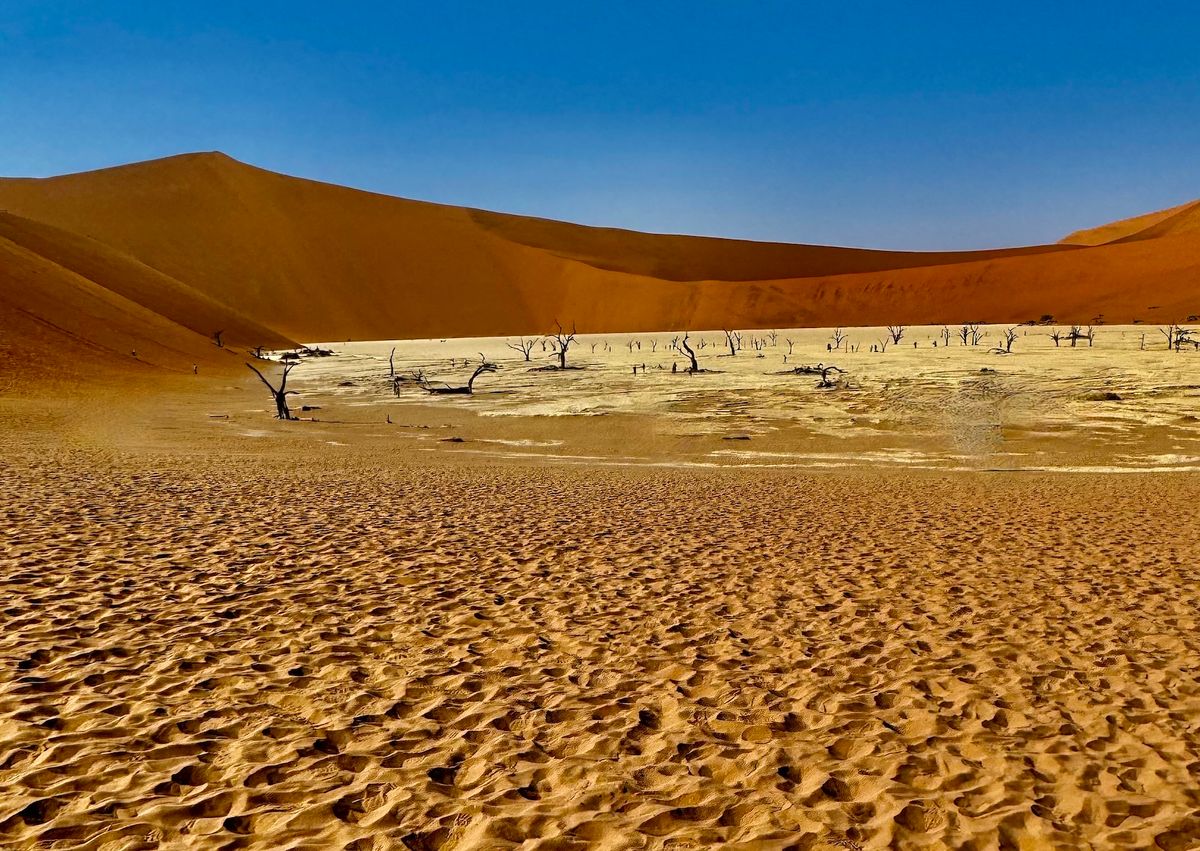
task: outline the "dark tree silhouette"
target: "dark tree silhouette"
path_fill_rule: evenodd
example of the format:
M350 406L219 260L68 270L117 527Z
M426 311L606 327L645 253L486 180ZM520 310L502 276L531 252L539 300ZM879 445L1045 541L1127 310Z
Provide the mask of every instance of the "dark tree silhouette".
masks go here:
M700 371L696 355L694 351L688 343L688 334L685 334L680 344L680 349L689 359L690 365L687 371L690 373L696 373Z
M271 393L277 409L276 418L283 420L294 420L287 403L287 395L296 395L296 391L289 391L285 389L289 373L299 364L292 362L283 364L283 370L278 388L274 387L259 370L247 362L247 367L254 372Z
M518 343L506 342L507 347L516 351L521 352L526 362L530 362L532 349L539 342L540 338L535 337L527 339L521 336Z
M563 370L567 369L567 355L570 345L575 341L576 335L576 329L573 322L570 334L565 333L562 325L556 320L555 322L557 331L549 336L553 339L557 347L555 352L559 360L559 369Z
M437 395L471 395L473 391L473 383L481 374L497 372L499 368L496 364L486 361L481 353L481 362L464 386L452 386L443 382L443 386L433 386L426 380L422 374L419 380L420 386L428 392Z

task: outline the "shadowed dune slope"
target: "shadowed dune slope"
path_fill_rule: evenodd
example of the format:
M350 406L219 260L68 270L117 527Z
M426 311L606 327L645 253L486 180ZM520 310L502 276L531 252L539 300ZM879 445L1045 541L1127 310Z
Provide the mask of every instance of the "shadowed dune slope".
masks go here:
M409 338L542 333L558 318L585 331L617 331L957 322L971 320L1017 322L1051 314L1061 321L1086 321L1101 313L1109 322L1181 318L1200 311L1200 213L1195 205L1068 237L1073 244L974 252L912 253L637 233L499 214L391 197L272 173L211 152L51 178L0 180L0 207L14 215L4 219L5 238L164 317L206 335L222 323L244 335L246 346L275 341ZM23 287L36 287L42 278L26 278Z
M10 377L40 380L76 379L113 371L153 372L157 369L190 373L194 364L227 369L241 363L229 350L218 349L208 336L214 331L223 331L223 340L246 347L257 345L278 347L292 345L288 339L245 318L191 288L101 244L64 231L7 214L0 214L0 355L8 366Z
M1151 238L1200 229L1200 201L1192 201L1174 207L1102 225L1095 228L1079 230L1068 235L1060 241L1061 245L1093 246L1127 240Z

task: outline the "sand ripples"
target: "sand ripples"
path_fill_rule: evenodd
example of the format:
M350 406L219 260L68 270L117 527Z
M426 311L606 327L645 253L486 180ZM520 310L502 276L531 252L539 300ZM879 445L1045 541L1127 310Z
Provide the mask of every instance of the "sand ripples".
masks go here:
M17 464L0 500L6 535L0 549L4 628L0 643L0 846L16 848L627 848L1124 847L1192 848L1200 839L1200 688L1192 557L1200 524L1195 480L1074 479L1060 503L1061 481L1041 478L766 477L707 474L345 467L296 472L271 462L163 462L152 472L87 458Z

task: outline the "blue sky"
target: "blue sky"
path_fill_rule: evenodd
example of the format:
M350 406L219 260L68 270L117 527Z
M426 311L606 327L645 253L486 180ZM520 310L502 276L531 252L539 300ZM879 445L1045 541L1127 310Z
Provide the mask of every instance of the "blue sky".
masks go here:
M1200 198L1200 3L892 2L388 2L133 2L129 0L1 0L0 5L0 174L42 176L197 150L217 150L266 168L398 195L608 226L761 239L916 249L979 247L1052 241L1071 229Z

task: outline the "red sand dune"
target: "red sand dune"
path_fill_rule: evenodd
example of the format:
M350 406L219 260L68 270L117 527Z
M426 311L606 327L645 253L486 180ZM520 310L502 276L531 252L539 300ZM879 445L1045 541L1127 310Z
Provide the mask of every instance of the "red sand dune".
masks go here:
M1051 314L1061 321L1168 321L1200 313L1200 202L1072 234L1058 245L973 252L917 253L741 241L596 228L401 199L272 173L209 152L51 178L0 180L0 316L4 321L0 345L14 351L31 335L58 348L85 345L119 359L135 348L153 364L181 370L202 357L224 362L206 337L219 328L237 345L283 346L292 341L496 335L545 332L556 318L577 323L580 332L961 322L1020 322Z

